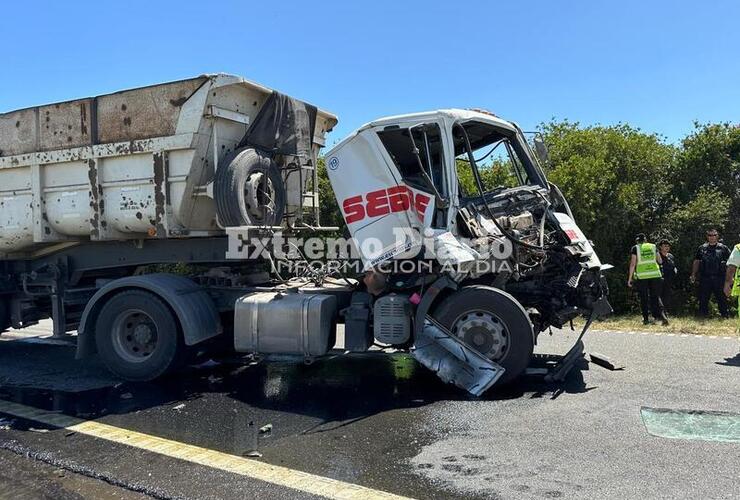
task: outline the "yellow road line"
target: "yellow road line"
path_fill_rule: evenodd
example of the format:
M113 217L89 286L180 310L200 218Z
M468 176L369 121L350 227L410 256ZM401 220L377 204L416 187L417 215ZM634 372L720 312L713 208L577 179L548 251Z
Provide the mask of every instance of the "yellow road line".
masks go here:
M359 499L394 499L401 500L407 498L358 485L244 458L237 456L138 432L90 420L84 420L57 413L50 412L11 402L0 400L0 412L72 431L81 434L125 445L181 460L248 477L311 494L342 500Z

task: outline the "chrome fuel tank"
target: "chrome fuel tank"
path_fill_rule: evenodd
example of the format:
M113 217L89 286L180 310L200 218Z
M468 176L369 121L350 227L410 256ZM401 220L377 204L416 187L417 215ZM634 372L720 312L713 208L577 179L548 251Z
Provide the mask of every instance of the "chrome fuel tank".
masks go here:
M324 355L334 346L335 340L337 309L337 299L333 295L288 293L280 292L255 292L246 295L237 300L235 310L234 343L236 352L247 352L265 354L285 354L312 357Z

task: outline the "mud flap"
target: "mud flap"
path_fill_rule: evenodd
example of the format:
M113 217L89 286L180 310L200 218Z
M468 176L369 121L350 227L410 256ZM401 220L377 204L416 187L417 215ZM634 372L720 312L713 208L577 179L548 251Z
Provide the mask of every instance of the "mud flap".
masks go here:
M445 328L429 317L427 317L420 332L417 336L411 354L419 363L437 374L440 379L447 383L451 383L475 396L479 396L493 385L504 374L504 368L473 350L448 332Z
M584 346L582 339L594 320L603 317L607 316L613 312L612 307L604 295L595 302L590 315L574 345L557 363L548 370L544 377L545 382L549 383L554 382L563 382L567 376L575 365L585 357Z

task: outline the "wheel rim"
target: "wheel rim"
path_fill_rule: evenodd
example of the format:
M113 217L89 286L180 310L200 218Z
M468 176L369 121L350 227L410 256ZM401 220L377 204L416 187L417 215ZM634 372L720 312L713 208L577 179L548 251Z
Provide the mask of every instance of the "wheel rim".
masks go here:
M249 214L256 219L262 219L266 218L268 214L275 212L275 189L272 182L269 177L262 172L253 172L247 178L244 191L246 209Z
M128 362L139 363L146 361L157 347L158 335L156 325L149 315L140 310L128 310L118 315L114 321L112 330L113 347L117 355Z
M466 312L458 317L453 324L451 331L455 336L480 353L493 361L499 361L507 355L510 345L510 335L505 325L498 316L487 311L477 310Z

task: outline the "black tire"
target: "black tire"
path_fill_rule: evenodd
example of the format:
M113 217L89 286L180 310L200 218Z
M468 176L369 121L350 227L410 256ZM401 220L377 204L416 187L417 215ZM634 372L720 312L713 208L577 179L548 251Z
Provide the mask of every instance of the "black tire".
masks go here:
M214 197L220 223L226 227L249 225L269 226L280 225L285 208L286 196L284 185L278 165L265 154L251 148L246 148L237 151L223 160L217 170L214 183Z
M5 297L0 297L0 333L5 332L11 325L10 311L9 302Z
M510 295L498 289L482 286L472 286L463 288L444 299L434 311L432 316L443 325L472 347L501 365L506 370L496 385L505 384L514 380L522 374L531 361L534 345L532 327L527 314L519 303ZM493 326L501 328L497 334L491 334L485 328L473 326L463 331L467 325L475 325L478 315ZM503 340L504 344L499 343L499 337ZM480 338L484 339L480 342L475 342Z
M110 298L99 312L95 326L95 336L98 353L109 370L124 379L131 381L147 381L155 379L180 367L185 357L185 350L177 318L167 305L157 295L141 290L129 290L119 293ZM146 342L147 336L154 337L154 342Z

